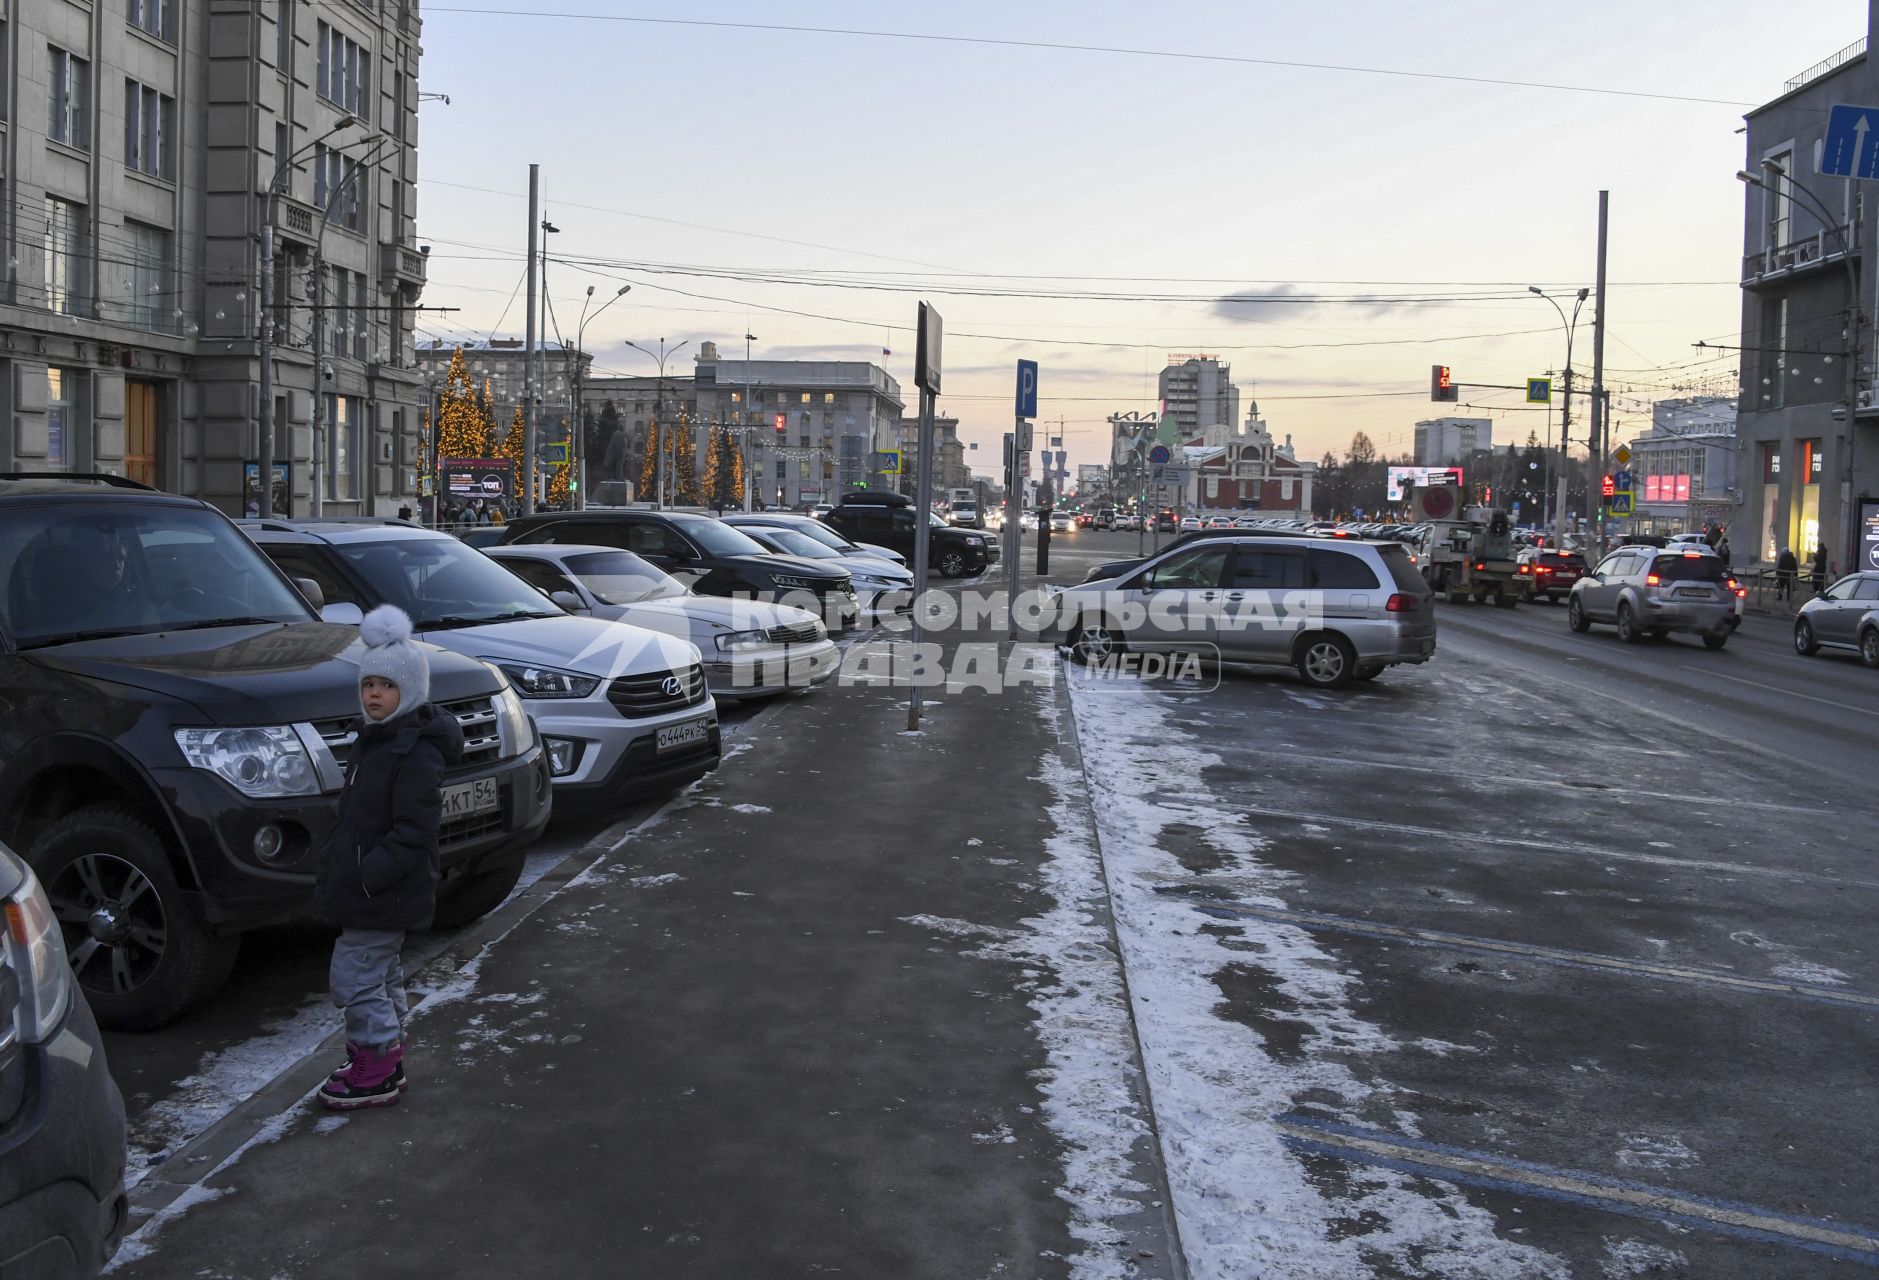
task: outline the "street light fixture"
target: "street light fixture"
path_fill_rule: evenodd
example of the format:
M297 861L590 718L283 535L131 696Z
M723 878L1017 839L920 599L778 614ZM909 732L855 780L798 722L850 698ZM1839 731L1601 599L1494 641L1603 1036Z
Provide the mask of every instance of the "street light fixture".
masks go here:
M1846 344L1843 397L1847 436L1845 460L1845 546L1849 564L1857 554L1859 542L1859 510L1853 491L1854 467L1857 444L1858 381L1861 350L1858 276L1850 245L1837 217L1810 191L1793 183L1789 174L1773 161L1764 159L1761 166L1776 179L1773 186L1746 171L1737 171L1737 180L1760 189L1777 199L1801 196L1837 243L1848 280L1848 320L1845 329ZM1768 531L1762 530L1755 536L1765 538Z
M655 420L661 429L656 469L655 509L663 510L665 505L666 477L666 459L670 435L664 420L663 398L664 394L665 361L688 344L690 340L685 340L667 350L666 339L662 337L659 341L661 347L657 353L630 340L623 344L655 359L658 365L658 383L656 397Z
M1590 288L1580 287L1576 293L1570 320L1557 299L1536 286L1528 286L1528 291L1550 303L1559 315L1567 336L1561 428L1559 472L1562 480L1567 473L1570 413L1573 374L1572 351L1577 322L1581 309L1589 296ZM1563 551L1565 544L1566 502L1562 493L1557 499L1558 505L1554 515L1557 546ZM1555 486L1551 472L1550 439L1546 456L1548 464L1546 483L1548 502L1554 501ZM1588 431L1588 453L1594 445ZM1592 498L1588 493L1587 505L1589 509ZM1588 511L1588 523L1592 514Z
M569 464L578 483L574 505L576 510L584 510L586 505L587 479L585 471L586 443L584 395L585 368L584 331L588 322L598 316L631 290L631 284L624 284L590 315L588 311L595 293L594 285L587 286L581 317L577 325L577 339L573 356L574 364L573 378L575 387L573 421L574 455Z

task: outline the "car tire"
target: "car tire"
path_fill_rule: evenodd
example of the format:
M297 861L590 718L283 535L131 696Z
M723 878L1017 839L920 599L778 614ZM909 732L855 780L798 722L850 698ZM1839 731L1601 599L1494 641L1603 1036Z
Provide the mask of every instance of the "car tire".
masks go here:
M1509 592L1503 592L1494 598L1495 606L1502 608L1515 608L1520 601L1517 596Z
M1861 660L1868 668L1879 668L1879 627L1868 627L1860 637L1859 648Z
M1639 643L1643 638L1643 633L1637 626L1632 608L1628 603L1620 603L1616 616L1616 624L1619 641L1629 644Z
M1568 624L1571 631L1578 633L1584 633L1589 631L1591 624L1589 619L1586 615L1580 600L1575 596L1569 599L1568 608Z
M469 876L439 893L432 924L432 929L453 929L462 927L486 915L507 899L520 879L525 863L525 857L517 857Z
M954 549L943 551L936 562L935 568L941 577L957 578L966 576L968 560L963 552Z
M1072 660L1082 665L1093 665L1122 654L1127 647L1121 633L1111 625L1110 620L1105 618L1089 624L1080 624L1069 639L1069 648Z
M1295 664L1301 678L1306 684L1314 688L1337 689L1348 686L1355 678L1356 654L1349 641L1334 633L1319 633L1305 638L1299 643Z
M1813 656L1818 652L1819 646L1812 629L1811 624L1806 618L1800 618L1795 623L1793 639L1795 650L1802 656Z
M240 938L213 935L187 902L174 874L167 848L147 823L115 809L95 806L68 814L48 827L33 844L28 859L46 890L63 931L67 955L99 1025L115 1030L146 1031L165 1026L218 990L227 981L240 948ZM115 908L120 917L114 939L95 937L91 926L100 908Z
M1713 650L1720 650L1724 648L1729 638L1727 633L1719 634L1706 634L1702 636L1702 641L1706 648Z

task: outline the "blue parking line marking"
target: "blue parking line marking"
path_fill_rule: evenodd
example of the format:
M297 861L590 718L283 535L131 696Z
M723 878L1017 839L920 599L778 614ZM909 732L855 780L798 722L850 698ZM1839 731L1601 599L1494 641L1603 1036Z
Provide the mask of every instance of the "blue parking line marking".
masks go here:
M1649 1219L1805 1251L1879 1269L1879 1230L1699 1195L1682 1193L1616 1178L1469 1150L1294 1112L1274 1117L1286 1145L1296 1150L1393 1169L1408 1174Z

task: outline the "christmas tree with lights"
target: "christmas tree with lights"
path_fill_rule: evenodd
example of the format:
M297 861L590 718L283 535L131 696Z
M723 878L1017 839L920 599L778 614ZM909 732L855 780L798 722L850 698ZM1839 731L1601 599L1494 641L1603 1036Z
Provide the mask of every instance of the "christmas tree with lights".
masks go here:
M490 433L464 361L462 349L458 348L453 354L438 400L436 448L438 459L487 457L490 449Z
M663 445L662 428L655 417L648 427L638 491L642 496L653 493L659 475L658 468L658 458Z
M515 491L518 496L527 492L527 481L525 461L526 427L523 409L519 404L514 410L509 427L494 450L493 457L510 460L514 465Z
M676 479L674 501L677 505L701 505L696 464L696 452L694 435L689 423L682 416L674 447L674 465Z

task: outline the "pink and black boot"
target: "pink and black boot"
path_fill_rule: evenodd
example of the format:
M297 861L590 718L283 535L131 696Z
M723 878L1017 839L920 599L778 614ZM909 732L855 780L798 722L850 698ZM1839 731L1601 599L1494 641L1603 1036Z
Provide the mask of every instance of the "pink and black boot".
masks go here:
M348 1081L354 1067L364 1047L348 1039L346 1043L346 1062L330 1073L328 1079L330 1083L338 1084ZM407 1082L401 1060L395 1068L391 1077L401 1092L405 1089ZM404 1043L401 1039L400 1049Z
M364 1046L357 1046L357 1053L343 1079L331 1078L319 1090L319 1101L328 1109L341 1111L392 1106L399 1101L402 1077L402 1061L404 1050L402 1043L395 1043L383 1052Z

